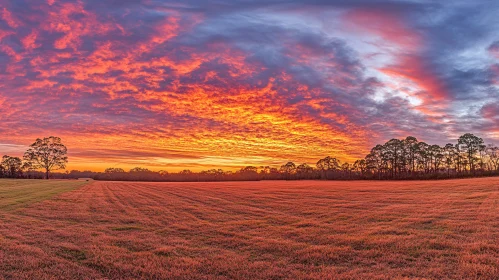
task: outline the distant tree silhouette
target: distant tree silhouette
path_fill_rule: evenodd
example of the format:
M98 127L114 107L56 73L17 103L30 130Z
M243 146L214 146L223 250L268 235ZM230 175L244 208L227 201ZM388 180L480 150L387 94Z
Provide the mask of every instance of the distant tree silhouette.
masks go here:
M296 165L292 162L287 162L287 163L281 166L280 168L280 172L284 174L291 175L289 174L294 174L296 170Z
M471 173L471 171L475 171L475 167L476 155L479 151L479 150L483 149L483 139L474 135L470 133L467 133L461 136L460 136L458 140L458 144L463 148L467 155L467 161L469 165L469 169Z
M223 170L221 169L212 169L205 171L201 171L200 174L205 175L217 177L218 176L223 176L225 174Z
M499 147L496 146L492 144L490 144L489 146L488 144L486 151L486 155L488 156L489 160L490 167L488 167L492 170L498 171L499 169Z
M150 170L146 168L138 167L134 167L136 168L132 168L130 171L130 173L137 173L146 172L150 172Z
M402 146L402 141L398 139L391 139L383 146L384 150L382 156L383 160L386 161L387 165L392 177L397 175L398 174L400 170Z
M322 159L319 160L316 165L317 169L325 171L336 170L340 168L340 161L335 158L328 156L326 158Z
M366 165L367 170L374 173L375 177L379 178L380 180L383 175L383 174L386 169L385 159L383 156L384 152L382 151L384 150L383 145L379 144L372 148L370 153L365 157Z
M258 168L254 166L247 166L243 168L240 171L240 173L250 174L251 172L251 174L256 173L258 172Z
M243 180L256 180L259 178L258 169L257 167L253 166L247 166L242 168L237 172L236 176Z
M24 154L24 159L31 169L41 169L45 170L46 179L49 179L49 172L53 170L65 169L66 165L68 161L67 153L67 149L59 137L50 136L46 138L40 139L40 138L35 141Z
M341 170L344 172L350 172L351 168L351 165L348 163L346 162L341 165Z
M106 170L105 168L105 173L125 173L125 170L121 168L107 168Z
M366 160L364 159L360 159L362 160L356 160L352 167L353 171L358 172L363 176L367 168Z
M406 161L408 164L408 168L407 168L411 173L415 171L416 169L416 160L418 147L417 145L418 141L415 137L411 136L407 136L403 143L406 153Z
M314 171L313 167L312 167L305 163L298 165L296 168L297 173L304 174L308 174L313 172Z
M456 156L457 154L455 146L451 143L447 143L443 149L443 160L446 166L448 176L450 175L450 171L453 165L455 164L456 160Z
M13 178L17 178L22 176L22 169L23 165L22 160L18 157L13 157L6 155L5 154L2 158L1 164L0 165L5 177Z

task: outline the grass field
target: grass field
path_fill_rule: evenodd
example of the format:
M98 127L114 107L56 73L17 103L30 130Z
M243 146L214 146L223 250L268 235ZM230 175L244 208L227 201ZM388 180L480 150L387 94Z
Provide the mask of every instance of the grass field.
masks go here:
M183 279L365 279L409 278L444 279L499 279L499 178L465 180L393 182L330 182L304 181L200 183L164 183L98 182L77 186L82 182L0 181L0 278L44 279L48 278L85 279L101 278L118 279L128 278ZM24 201L24 194L30 198Z
M70 191L82 186L87 183L86 181L48 180L22 180L0 179L0 211L5 211L17 209L39 201L45 200L64 192Z

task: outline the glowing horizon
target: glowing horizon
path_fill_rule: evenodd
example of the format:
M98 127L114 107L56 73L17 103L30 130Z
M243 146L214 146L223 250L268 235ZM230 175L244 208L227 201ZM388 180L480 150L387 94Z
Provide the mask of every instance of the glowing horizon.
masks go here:
M349 162L364 157L374 144L412 135L429 143L443 144L454 140L464 132L472 132L493 143L499 139L499 90L499 21L495 15L499 4L478 5L454 0L440 5L423 1L354 1L262 1L170 1L150 0L134 1L0 0L0 154L19 156L37 137L60 136L70 151L68 169L102 171L108 167L132 168L138 166L156 170L201 170L215 168L234 170L246 166L278 166L288 161L313 164L327 155ZM471 14L480 15L480 20L467 19Z

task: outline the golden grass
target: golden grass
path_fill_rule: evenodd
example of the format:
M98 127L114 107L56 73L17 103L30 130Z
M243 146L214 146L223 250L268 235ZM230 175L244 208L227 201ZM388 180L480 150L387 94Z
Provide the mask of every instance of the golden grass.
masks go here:
M99 278L208 279L391 279L409 278L430 279L499 279L499 178L440 181L378 182L318 182L314 181L290 182L160 183L112 182L96 182L10 213L0 210L0 277L37 279L54 278L79 279Z

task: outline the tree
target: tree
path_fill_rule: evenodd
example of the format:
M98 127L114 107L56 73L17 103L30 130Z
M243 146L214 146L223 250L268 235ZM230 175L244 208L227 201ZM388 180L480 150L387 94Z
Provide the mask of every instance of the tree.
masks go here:
M431 167L433 170L433 172L437 172L439 169L442 162L444 158L443 150L440 146L436 145L432 145L428 147L428 150L430 158Z
M258 168L254 166L247 166L242 168L238 171L240 178L243 180L257 180L259 179L258 172Z
M485 159L487 147L485 144L481 144L483 145L479 145L479 149L480 163L480 169L483 170L484 170L485 166L484 157Z
M327 158L321 159L319 160L316 165L317 169L324 171L332 170L336 170L340 168L340 161L335 158L333 158L329 156L325 157Z
M335 171L336 171L341 168L340 167L340 161L335 158L328 156L324 158L319 160L316 164L317 169L320 171L321 175L322 178L327 179L332 172L334 176Z
M240 173L252 174L256 174L258 172L258 168L253 166L247 166L243 168L241 168Z
M343 172L347 172L347 173L351 171L351 167L349 163L346 162L341 165L341 169Z
M218 180L224 176L225 174L225 172L221 169L209 169L211 170L201 171L199 174L203 176L204 180Z
M349 178L351 175L351 170L352 172L351 168L352 168L350 164L346 162L341 165L341 169L344 175L347 175Z
M46 175L46 179L49 179L49 172L53 170L65 169L66 165L68 161L67 153L67 149L59 137L50 136L50 137L42 139L38 138L30 147L24 154L24 160L34 169L41 169L45 170Z
M362 160L356 160L353 166L353 169L358 172L360 172L361 175L363 175L367 167L366 160L364 159L360 159Z
M296 165L292 162L287 162L286 164L281 166L280 168L280 172L284 174L291 175L289 174L294 174L296 170Z
M412 136L408 136L404 141L404 145L406 148L408 156L408 160L411 172L414 172L416 167L415 165L416 159L417 146L418 142L417 138L416 138Z
M475 168L475 164L474 164L476 160L475 156L479 150L480 150L482 145L484 144L483 139L474 135L470 133L463 134L465 135L460 136L458 140L458 144L463 147L467 155L467 159L469 166L469 170L474 172Z
M301 174L310 173L312 173L314 171L313 167L312 167L305 163L304 163L302 164L301 164L296 167L296 171Z
M446 165L447 169L447 174L449 177L450 173L450 169L453 163L456 159L456 150L453 144L451 143L447 143L443 149L444 161Z
M431 158L429 150L431 146L424 142L419 142L416 146L417 159L419 166L419 168L425 172L425 173L429 173L430 172L431 164Z
M393 177L398 174L398 171L400 171L401 156L402 148L402 141L398 139L392 139L385 143L383 147L385 152L383 153L384 157L385 160L390 163L391 177Z
M270 172L271 167L269 166L260 166L260 172L258 173L263 174L269 174Z
M11 157L7 155L4 155L2 159L1 165L2 169L7 177L14 178L20 177L22 174L22 168L23 164L20 158L18 157Z
M147 173L152 172L149 169L140 167L137 167L133 168L128 172L133 173Z
M368 170L372 170L375 174L377 174L378 179L381 179L381 172L385 169L385 165L382 156L383 150L383 146L378 144L373 148L372 148L370 153L365 157L366 167Z
M498 171L499 169L499 147L496 146L492 144L489 144L486 150L486 152L488 156L490 165L490 169L493 170Z
M121 168L107 168L105 171L105 173L125 173L125 170Z

